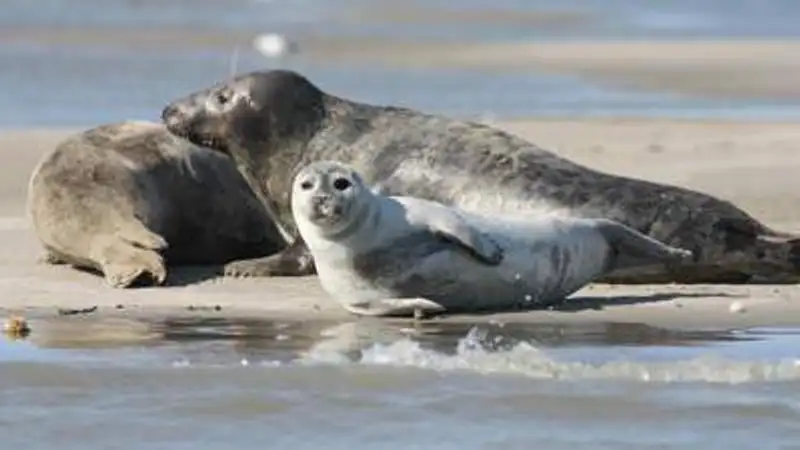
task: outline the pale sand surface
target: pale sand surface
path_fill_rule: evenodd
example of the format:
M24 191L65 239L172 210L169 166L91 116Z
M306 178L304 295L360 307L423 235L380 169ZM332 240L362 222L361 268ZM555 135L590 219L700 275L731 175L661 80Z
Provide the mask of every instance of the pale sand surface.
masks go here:
M621 119L617 120L532 120L498 124L581 163L612 172L697 188L736 202L770 225L786 230L800 231L800 178L794 174L800 173L800 123L754 123ZM64 130L0 130L0 172L0 304L0 310L21 312L33 317L55 315L58 308L83 308L99 306L96 316L204 315L315 320L338 320L350 317L322 292L315 277L245 280L210 278L195 280L190 270L176 274L180 280L193 282L171 287L114 290L105 286L99 277L64 267L36 265L40 249L23 214L27 181L40 156L66 135ZM445 321L486 320L557 322L638 322L676 327L715 326L800 325L800 286L679 286L617 286L593 285L576 294L584 310L569 312L534 312L474 317L450 317ZM729 307L736 301L745 307L745 312L731 313ZM203 311L186 309L193 304Z
M461 68L490 71L515 71L526 70L585 78L595 83L624 88L665 91L681 95L717 98L751 98L781 100L800 98L800 86L796 81L800 73L800 59L796 58L800 47L800 42L791 40L674 40L587 41L480 43L452 43L330 39L311 39L301 43L306 56L340 64L368 61L392 67L417 68Z

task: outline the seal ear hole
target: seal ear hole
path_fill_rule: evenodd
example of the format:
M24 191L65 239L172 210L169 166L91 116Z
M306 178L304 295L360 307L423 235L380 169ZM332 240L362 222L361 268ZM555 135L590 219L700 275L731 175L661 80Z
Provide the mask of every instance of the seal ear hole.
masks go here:
M230 101L231 97L231 93L225 90L221 90L216 93L215 94L214 98L218 105L223 106L227 104Z
M306 180L307 181L303 181L300 186L302 190L310 190L313 186L313 182Z
M343 178L336 178L338 179L334 180L333 186L336 190L341 191L343 191L347 189L352 186L352 184L349 179Z

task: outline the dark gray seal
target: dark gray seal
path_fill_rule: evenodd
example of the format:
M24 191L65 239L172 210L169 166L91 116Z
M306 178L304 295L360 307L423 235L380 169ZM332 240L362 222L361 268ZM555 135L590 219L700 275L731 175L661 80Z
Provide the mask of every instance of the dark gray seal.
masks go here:
M165 283L168 265L192 265L223 264L230 261L273 254L285 247L285 241L265 209L227 157L211 150L198 147L169 133L161 123L127 121L122 123L105 124L70 136L44 155L31 176L28 193L28 213L35 232L45 249L44 262L59 263L100 271L110 286L121 288L130 286L137 282Z
M381 316L412 316L452 313L503 312L535 309L563 304L570 295L604 274L623 268L679 264L691 257L691 252L665 245L626 226L608 219L577 218L552 214L473 214L434 201L404 196L384 196L371 191L357 172L347 165L330 161L317 161L303 168L295 178L291 198L293 216L301 237L311 251L322 287L347 310L356 315Z
M624 224L669 245L693 251L694 263L677 267L639 268L616 271L600 281L624 283L702 283L795 282L800 280L800 237L772 230L727 201L687 189L604 173L569 161L505 131L482 124L460 121L403 108L359 103L325 93L301 74L285 70L247 73L169 103L162 112L162 119L173 133L231 156L258 196L276 212L283 227L294 237L298 236L290 212L291 179L300 167L317 160L337 160L354 166L370 185L378 185L385 194L421 197L481 213L549 208L566 210L583 217L604 217ZM295 239L285 251L267 258L235 262L227 265L226 273L259 276L313 274L313 261L302 239Z

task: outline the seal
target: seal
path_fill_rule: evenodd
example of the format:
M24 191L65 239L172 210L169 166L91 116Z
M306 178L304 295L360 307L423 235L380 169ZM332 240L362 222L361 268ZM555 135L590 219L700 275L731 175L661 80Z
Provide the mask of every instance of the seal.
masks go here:
M623 283L783 283L800 281L800 237L772 230L730 202L684 188L604 173L572 162L512 134L484 124L456 120L406 108L365 104L328 94L296 71L272 70L242 74L169 103L162 111L162 120L173 133L231 156L257 195L274 210L282 229L291 236L289 248L267 258L234 262L225 267L227 274L261 276L313 274L313 259L297 233L290 211L291 180L299 168L313 161L334 160L353 165L369 185L380 187L385 194L419 197L479 213L507 213L548 209L570 211L574 216L610 218L668 245L692 250L695 262L678 266L639 267L611 272L600 281Z
M473 214L432 201L413 197L382 196L371 191L352 167L332 161L313 162L299 171L294 181L291 195L292 213L300 235L311 251L322 287L350 312L358 315L395 316L442 313L495 312L556 305L598 277L613 270L652 265L675 265L691 257L691 251L668 246L610 219L571 218L544 214L506 217Z
M228 158L214 151L196 146L169 133L161 123L126 121L101 125L69 136L43 157L35 168L29 182L27 212L36 235L45 249L44 263L60 263L101 272L110 286L121 288L144 283L163 284L167 277L167 266L221 264L234 260L275 254L285 246L285 241L268 213Z

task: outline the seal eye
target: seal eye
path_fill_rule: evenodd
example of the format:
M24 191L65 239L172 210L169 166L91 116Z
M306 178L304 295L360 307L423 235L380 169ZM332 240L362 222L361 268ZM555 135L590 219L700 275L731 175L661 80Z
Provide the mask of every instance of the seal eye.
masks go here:
M226 92L222 91L215 93L215 98L216 102L220 105L225 105L230 99L230 95Z
M313 187L313 183L310 181L303 181L300 186L302 190L309 190Z
M350 181L345 178L338 178L334 181L333 186L334 188L339 191L343 191L350 187L352 185Z

